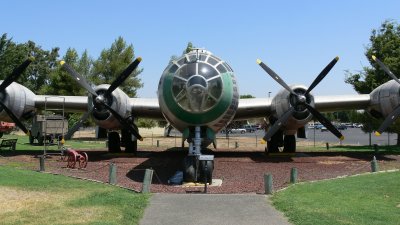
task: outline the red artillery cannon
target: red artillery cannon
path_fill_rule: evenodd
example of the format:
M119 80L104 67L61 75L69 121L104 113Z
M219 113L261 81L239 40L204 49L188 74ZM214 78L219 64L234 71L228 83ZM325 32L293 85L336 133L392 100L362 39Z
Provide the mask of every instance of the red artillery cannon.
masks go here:
M69 149L65 150L63 155L62 157L63 161L67 161L67 167L72 169L76 168L76 164L78 163L80 169L86 168L88 160L88 155L84 152L79 151L72 149Z

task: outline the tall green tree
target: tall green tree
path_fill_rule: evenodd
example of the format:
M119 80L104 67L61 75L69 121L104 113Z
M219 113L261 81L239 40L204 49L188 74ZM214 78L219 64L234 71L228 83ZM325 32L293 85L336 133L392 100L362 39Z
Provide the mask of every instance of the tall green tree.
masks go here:
M359 72L354 74L347 71L345 82L351 84L358 93L367 94L380 85L390 80L391 79L384 71L380 69L379 65L372 60L372 55L374 55L381 60L384 64L388 66L395 75L400 76L400 27L395 21L384 21L380 28L372 30L370 37L370 43L366 48L365 55L369 61L370 65L369 67L365 67ZM397 145L400 145L400 123L398 119L388 130L392 132L397 133L398 137ZM364 128L369 126L373 129L377 129L376 125L381 123L370 123L370 125L364 123ZM365 121L373 121L370 115L365 115Z
M193 46L192 42L188 42L187 46L184 52L185 53L190 53L188 52L192 51L193 48L197 48L194 46Z
M12 39L7 37L7 34L3 34L0 39L0 79L4 79L6 77L11 73L13 69L19 65L30 56L34 56L35 60L19 78L18 82L22 84L34 92L41 95L40 90L44 85L49 85L48 79L48 75L53 69L56 65L56 62L58 55L59 48L53 48L51 51L42 49L41 46L37 45L32 41L27 42L18 44L12 41Z
M66 70L59 66L54 68L49 75L49 85L43 86L40 92L52 95L85 95L86 91L79 84L78 86L76 82ZM80 58L76 50L72 48L68 48L63 58L64 61L69 64L72 68L85 77L90 73L91 65L91 60L86 50L84 52Z
M100 57L94 61L93 65L92 76L91 75L92 80L95 84L110 83L114 81L117 76L133 61L135 57L133 45L128 45L122 37L118 37L109 49L104 49L101 53ZM137 89L143 86L138 76L143 70L138 68L130 75L120 87L121 89L131 97L136 97Z

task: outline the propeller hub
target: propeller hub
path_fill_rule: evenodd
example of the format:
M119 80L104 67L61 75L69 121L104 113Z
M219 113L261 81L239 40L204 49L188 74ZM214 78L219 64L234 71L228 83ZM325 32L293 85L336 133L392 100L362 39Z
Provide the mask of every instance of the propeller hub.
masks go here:
M298 98L299 103L301 104L305 104L307 99L306 98L304 95L299 95Z
M96 97L95 100L96 103L101 104L105 102L105 99L103 95L100 95Z

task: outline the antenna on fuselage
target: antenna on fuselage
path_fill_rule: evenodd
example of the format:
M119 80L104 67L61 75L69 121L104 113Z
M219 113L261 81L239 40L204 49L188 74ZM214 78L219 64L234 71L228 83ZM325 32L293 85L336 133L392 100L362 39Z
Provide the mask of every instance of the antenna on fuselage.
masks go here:
M212 53L204 48L192 48L190 52L188 53L192 53L195 52L196 54L196 60L197 62L200 58L200 53L209 54L207 55L212 55Z

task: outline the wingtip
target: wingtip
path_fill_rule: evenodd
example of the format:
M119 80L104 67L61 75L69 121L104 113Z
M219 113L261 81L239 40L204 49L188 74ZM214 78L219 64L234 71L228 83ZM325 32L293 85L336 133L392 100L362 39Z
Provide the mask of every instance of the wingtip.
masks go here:
M142 141L145 139L141 138L138 140Z
M261 64L263 62L259 59L257 59L256 62L257 64Z
M374 55L372 55L372 58L375 62L376 60L376 56Z
M260 142L261 144L265 144L267 142L263 139L261 139Z
M381 132L380 134L377 130L375 133L375 136L380 136L381 134Z
M339 60L339 56L336 56L335 59L337 62Z
M31 56L27 58L32 62L35 61L35 57L33 56Z
M340 137L340 141L343 141L345 138L343 135Z
M139 57L138 56L137 61L141 62L143 60L141 59L143 58Z
M62 60L58 63L62 66L66 63L64 62L66 61Z

